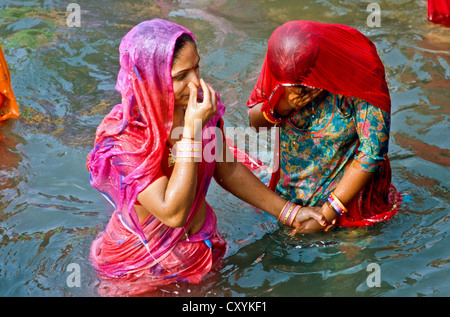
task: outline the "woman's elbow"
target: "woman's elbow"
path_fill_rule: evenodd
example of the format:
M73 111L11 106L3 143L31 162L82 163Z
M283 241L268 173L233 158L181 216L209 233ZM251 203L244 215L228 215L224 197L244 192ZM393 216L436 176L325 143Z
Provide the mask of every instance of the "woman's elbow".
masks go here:
M185 226L186 224L187 218L184 213L180 211L173 214L167 216L160 220L162 222L169 227L174 228L180 228Z
M167 226L173 228L180 228L185 226L186 222L185 220L183 221L182 219L170 218L171 219L166 219L163 221L162 222Z

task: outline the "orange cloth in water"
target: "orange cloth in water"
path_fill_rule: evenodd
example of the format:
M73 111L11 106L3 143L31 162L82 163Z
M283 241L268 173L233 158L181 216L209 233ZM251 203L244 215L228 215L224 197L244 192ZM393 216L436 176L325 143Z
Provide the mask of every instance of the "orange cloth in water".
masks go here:
M17 104L11 85L11 79L10 75L4 55L0 45L0 121L3 121L12 118L16 119L19 115L19 110Z

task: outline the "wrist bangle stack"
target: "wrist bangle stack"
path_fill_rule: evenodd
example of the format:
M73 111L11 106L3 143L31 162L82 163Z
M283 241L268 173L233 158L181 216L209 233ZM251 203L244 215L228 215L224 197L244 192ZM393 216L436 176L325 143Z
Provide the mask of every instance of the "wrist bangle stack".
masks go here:
M301 208L301 206L293 204L294 203L288 202L287 202L282 209L278 217L278 221L282 222L284 224L282 225L287 225L291 227L298 213Z
M182 138L182 140L177 142L174 146L172 150L172 155L175 159L180 158L201 158L202 154L202 142L200 141L196 141L189 139Z
M334 193L330 193L330 194L326 201L330 208L334 210L340 215L341 215L347 212L347 210L340 200L337 197Z

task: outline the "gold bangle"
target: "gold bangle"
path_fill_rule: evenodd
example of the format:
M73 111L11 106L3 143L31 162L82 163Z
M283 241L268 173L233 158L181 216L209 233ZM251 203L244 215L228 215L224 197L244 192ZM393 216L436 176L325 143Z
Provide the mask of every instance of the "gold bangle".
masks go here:
M278 216L277 220L280 221L281 216L283 213L283 212L288 204L290 203L288 200L282 208Z
M273 124L276 124L280 122L276 122L268 118L267 114L263 111L262 111L264 118L269 122Z

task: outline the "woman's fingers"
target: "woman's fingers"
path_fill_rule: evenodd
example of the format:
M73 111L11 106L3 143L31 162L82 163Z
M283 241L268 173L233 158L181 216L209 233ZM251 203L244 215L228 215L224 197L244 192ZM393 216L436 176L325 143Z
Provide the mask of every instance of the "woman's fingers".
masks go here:
M203 104L206 105L210 104L211 102L211 90L210 92L209 87L202 78L201 80L200 78L200 84L201 84L204 96L203 97Z
M322 93L323 89L311 89L307 90L301 90L299 96L296 101L295 104L295 110L299 110L300 109L306 105L311 102Z
M319 212L313 211L311 211L311 218L315 219L317 222L323 226L326 226L327 224L326 218Z
M334 227L334 223L332 224L327 225L325 229L323 230L326 232L330 230L330 229Z
M188 105L196 106L197 104L197 87L193 82L189 82L188 85L190 92L189 98L189 102Z
M203 101L198 103L198 89L197 85L193 82L188 83L189 93L189 97L188 106L186 110L185 117L185 125L191 126L194 121L198 119L202 121L201 127L205 127L204 126L216 112L216 107L217 99L216 92L202 79L200 79L200 84L202 88L203 94Z
M322 229L319 228L321 227L316 227L312 232L310 227L308 230L307 225L305 228L305 223L307 222L301 222L295 226L293 230L291 231L289 235L292 236L293 236L300 232L300 233L319 232L322 230L325 232L329 231L330 229L334 227L336 223L336 219L333 219L329 225L327 222L326 226L322 226Z
M202 105L209 107L211 107L214 112L216 111L217 101L217 95L215 91L210 84L208 84L202 79L200 79L200 83L203 91L203 100Z
M300 223L310 219L312 219L316 220L319 224L323 226L327 225L327 221L323 215L319 210L321 210L319 208L311 207L302 207L299 212L297 216L297 221L301 222Z
M290 233L290 234L288 235L293 236L296 234L302 229L303 223L301 223L293 229Z
M217 96L216 91L211 87L213 86L209 85L209 88L211 92L211 100L214 111L216 111L217 105Z

